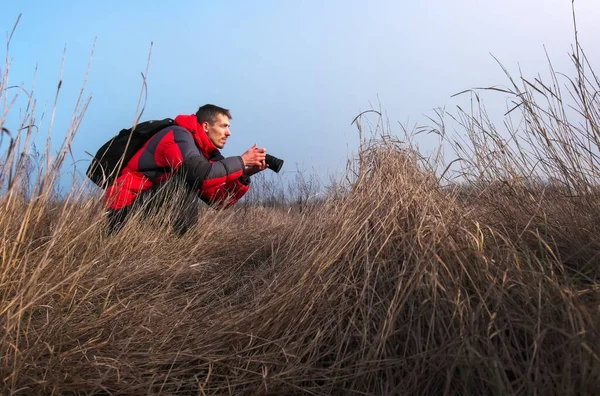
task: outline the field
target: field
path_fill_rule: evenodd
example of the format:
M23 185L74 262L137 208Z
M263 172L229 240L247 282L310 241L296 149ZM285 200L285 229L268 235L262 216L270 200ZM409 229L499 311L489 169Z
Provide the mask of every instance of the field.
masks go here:
M3 129L0 210L0 386L5 394L493 394L567 395L600 393L600 121L599 82L578 45L573 54L574 75L565 78L553 72L548 82L507 76L509 86L493 93L513 97L515 124L495 127L479 99L482 92L471 92L473 108L450 115L443 113L429 132L438 135L445 155L459 160L446 164L440 155L424 155L412 144L420 135L401 140L392 136L382 117L372 112L357 118L362 144L356 157L349 159L346 177L325 187L312 184L309 176L300 179L287 199L271 185L257 181L255 192L245 203L224 211L203 207L199 225L181 238L170 233L162 217L141 222L134 219L116 236L106 236L100 195L77 189L66 195L56 192L58 176L77 128L77 116L58 155L40 153L39 167L24 166L31 153L34 101L23 116L23 129L0 122ZM448 117L463 128L461 134L450 134L445 127ZM8 70L4 70L0 91L5 95Z

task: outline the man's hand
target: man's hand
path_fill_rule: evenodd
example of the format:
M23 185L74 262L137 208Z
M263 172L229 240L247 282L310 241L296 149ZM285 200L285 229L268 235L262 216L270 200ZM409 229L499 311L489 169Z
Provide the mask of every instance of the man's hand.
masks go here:
M261 164L263 165L250 166L245 168L244 173L245 176L251 176L266 169L269 166L265 163Z
M241 155L241 157L246 167L263 167L260 170L266 169L265 159L266 153L266 148L258 148L255 143L253 146Z

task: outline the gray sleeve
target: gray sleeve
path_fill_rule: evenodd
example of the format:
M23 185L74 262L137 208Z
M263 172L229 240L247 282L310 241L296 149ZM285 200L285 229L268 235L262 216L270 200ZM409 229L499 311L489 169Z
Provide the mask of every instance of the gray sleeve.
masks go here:
M200 188L205 181L223 178L223 182L229 176L244 169L243 159L239 156L234 156L225 158L211 163L200 151L196 145L192 136L187 130L176 128L174 132L175 143L178 145L183 157L183 169L186 173L186 181L190 184Z

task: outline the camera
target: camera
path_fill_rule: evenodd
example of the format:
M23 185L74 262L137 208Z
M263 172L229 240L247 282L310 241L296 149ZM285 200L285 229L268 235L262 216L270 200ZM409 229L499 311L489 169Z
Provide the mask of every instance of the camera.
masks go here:
M283 160L273 156L269 154L266 154L266 158L265 161L268 166L268 168L277 173L279 173L282 167L284 162Z

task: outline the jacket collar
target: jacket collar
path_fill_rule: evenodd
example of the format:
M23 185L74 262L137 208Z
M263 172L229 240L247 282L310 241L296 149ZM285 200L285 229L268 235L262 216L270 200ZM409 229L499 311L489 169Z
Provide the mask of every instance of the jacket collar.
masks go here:
M198 124L195 114L190 115L178 115L174 120L175 124L189 131L192 135L196 143L200 149L203 155L207 158L211 158L218 150L216 146L212 142L202 128L200 124Z

